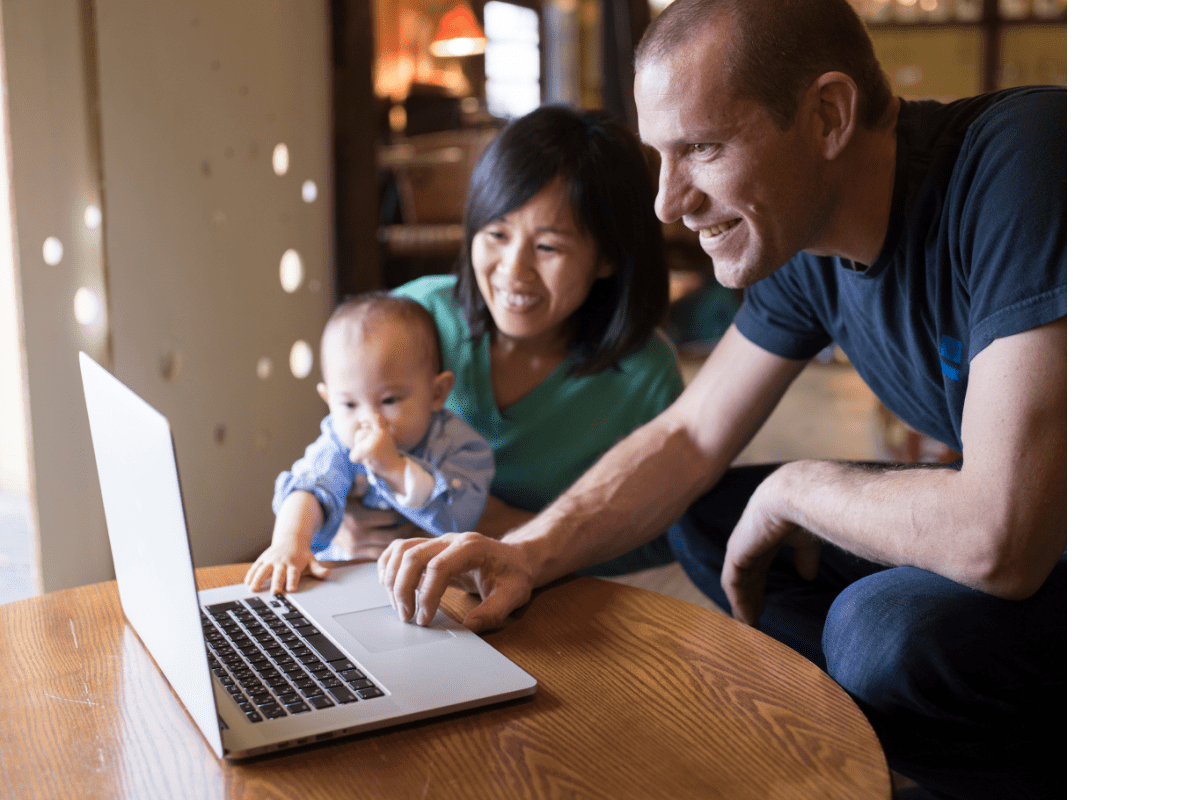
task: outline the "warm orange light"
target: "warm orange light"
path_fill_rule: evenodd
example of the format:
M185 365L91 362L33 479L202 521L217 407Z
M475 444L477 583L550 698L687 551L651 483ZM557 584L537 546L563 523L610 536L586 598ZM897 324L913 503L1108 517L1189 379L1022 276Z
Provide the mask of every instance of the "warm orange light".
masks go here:
M453 57L483 54L486 44L486 38L478 23L472 10L464 3L457 3L442 16L430 46L430 52L436 57Z

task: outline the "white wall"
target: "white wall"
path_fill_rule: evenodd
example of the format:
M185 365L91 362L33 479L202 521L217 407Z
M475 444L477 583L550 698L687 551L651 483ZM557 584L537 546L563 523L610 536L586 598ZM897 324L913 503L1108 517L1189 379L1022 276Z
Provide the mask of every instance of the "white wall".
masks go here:
M0 229L0 495L25 496L29 491L29 486L23 364L18 317L14 231L12 214L7 102L0 103ZM0 14L0 85L6 85L4 71L2 18Z
M297 339L315 346L331 303L332 201L328 37L324 0L215 0L159 3L122 0L3 0L18 256L28 368L35 500L43 583L46 591L112 577L79 380L76 351L85 348L172 420L196 564L203 565L250 558L270 537L272 481L314 436L323 409L315 392L319 366L301 380L288 370L289 350ZM105 298L108 321L89 333L71 317L72 297L85 284ZM301 255L305 278L293 294L280 288L280 258L289 247ZM40 263L40 242L50 231L65 239L65 257L57 269ZM103 210L103 228L88 232L77 220L90 202ZM272 149L286 143L291 162L282 177L272 167ZM314 203L301 199L302 183L312 180L318 192ZM258 370L264 358L274 367L265 379Z

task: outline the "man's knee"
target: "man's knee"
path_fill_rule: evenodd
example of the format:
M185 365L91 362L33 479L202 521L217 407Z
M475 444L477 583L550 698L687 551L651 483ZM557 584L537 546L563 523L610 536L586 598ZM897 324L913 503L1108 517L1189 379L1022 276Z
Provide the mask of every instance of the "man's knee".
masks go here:
M829 674L858 701L879 709L912 710L921 705L921 696L937 681L949 649L953 648L962 611L959 604L941 594L920 591L920 586L930 574L915 568L903 567L883 571L857 581L841 592L831 607L825 623L822 642Z

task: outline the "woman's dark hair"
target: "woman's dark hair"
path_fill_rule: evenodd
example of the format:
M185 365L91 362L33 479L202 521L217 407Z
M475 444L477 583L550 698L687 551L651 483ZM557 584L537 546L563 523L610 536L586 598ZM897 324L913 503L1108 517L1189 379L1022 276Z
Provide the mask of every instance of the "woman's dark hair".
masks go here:
M563 106L544 106L506 125L484 152L472 175L464 213L464 241L457 267L456 297L465 311L474 340L495 331L495 324L477 284L471 258L472 240L483 227L524 205L555 178L561 179L577 225L597 243L597 258L613 266L612 276L596 279L582 306L569 318L571 375L594 375L616 365L624 356L644 346L663 317L668 303L668 275L663 252L662 228L653 211L655 190L644 153L637 138L616 119L598 112L582 112Z

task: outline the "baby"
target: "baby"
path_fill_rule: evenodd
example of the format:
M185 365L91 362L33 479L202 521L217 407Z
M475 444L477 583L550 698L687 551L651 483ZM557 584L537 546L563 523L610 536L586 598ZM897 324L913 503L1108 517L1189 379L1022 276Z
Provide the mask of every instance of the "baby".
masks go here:
M253 590L295 591L305 571L323 579L330 571L317 560L346 557L331 541L342 521L347 495L358 476L364 476L370 487L362 502L369 507L393 508L433 535L472 530L482 513L494 472L492 449L471 426L443 407L456 376L443 370L437 331L429 311L414 301L378 292L349 299L336 309L325 327L320 345L324 381L316 388L331 412L321 423L321 435L297 462L277 479L273 504L276 517L271 544L248 570L244 583Z

